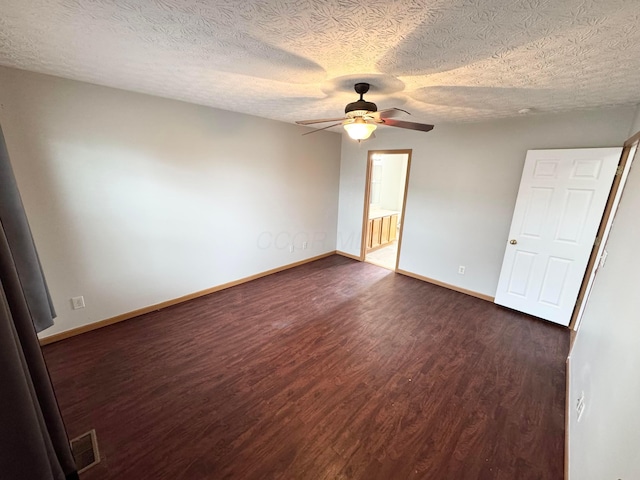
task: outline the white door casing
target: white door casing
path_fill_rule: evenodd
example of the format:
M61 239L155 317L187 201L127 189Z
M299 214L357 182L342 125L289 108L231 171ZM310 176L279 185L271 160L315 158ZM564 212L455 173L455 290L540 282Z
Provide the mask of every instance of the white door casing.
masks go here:
M527 154L496 294L495 303L563 325L568 325L573 311L621 154L622 148L530 150Z

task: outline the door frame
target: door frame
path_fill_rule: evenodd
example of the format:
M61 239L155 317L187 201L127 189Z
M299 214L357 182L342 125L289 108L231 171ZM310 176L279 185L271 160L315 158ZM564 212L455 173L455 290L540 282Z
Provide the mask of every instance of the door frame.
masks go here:
M596 236L596 241L593 247L572 315L568 328L572 331L571 340L572 345L590 291L588 289L592 284L597 273L597 262L599 262L605 247L607 241L611 226L615 218L616 211L613 210L616 203L619 204L629 172L635 157L640 149L640 131L624 142L623 148L618 166L601 221ZM630 153L635 146L634 157L630 157Z
M371 189L371 182L373 159L373 155L378 154L407 154L407 166L403 196L403 201L401 215L401 226L398 235L398 250L394 268L394 272L398 270L404 229L406 207L411 166L412 153L412 149L393 149L391 150L369 150L367 156L367 163L365 181L365 187L364 204L362 226L361 236L360 261L365 261L366 253L366 239L367 233L369 212Z

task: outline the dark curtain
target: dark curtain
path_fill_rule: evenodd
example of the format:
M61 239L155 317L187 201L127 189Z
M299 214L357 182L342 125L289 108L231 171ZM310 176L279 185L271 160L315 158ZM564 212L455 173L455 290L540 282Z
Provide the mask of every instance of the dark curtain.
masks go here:
M61 480L78 478L67 436L36 333L52 325L55 314L11 167L3 134L0 127L0 478L4 480Z

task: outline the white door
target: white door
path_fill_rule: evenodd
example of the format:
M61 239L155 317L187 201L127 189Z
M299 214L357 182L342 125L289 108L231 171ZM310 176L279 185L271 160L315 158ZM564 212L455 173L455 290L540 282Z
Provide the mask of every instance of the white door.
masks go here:
M528 150L495 299L495 303L567 326L573 311L621 154L622 148L599 148L593 149Z

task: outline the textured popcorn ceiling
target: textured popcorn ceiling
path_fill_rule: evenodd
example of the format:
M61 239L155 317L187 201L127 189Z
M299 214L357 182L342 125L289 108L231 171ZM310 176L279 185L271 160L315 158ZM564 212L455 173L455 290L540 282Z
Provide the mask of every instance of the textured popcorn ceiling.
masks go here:
M532 113L640 103L640 0L317 0L0 0L0 64L287 121L342 116L345 103L358 99L351 86L357 81L369 81L373 86L366 98L377 103L380 109L395 106L410 110L414 120L431 123L479 120L515 116L520 109L531 108Z

